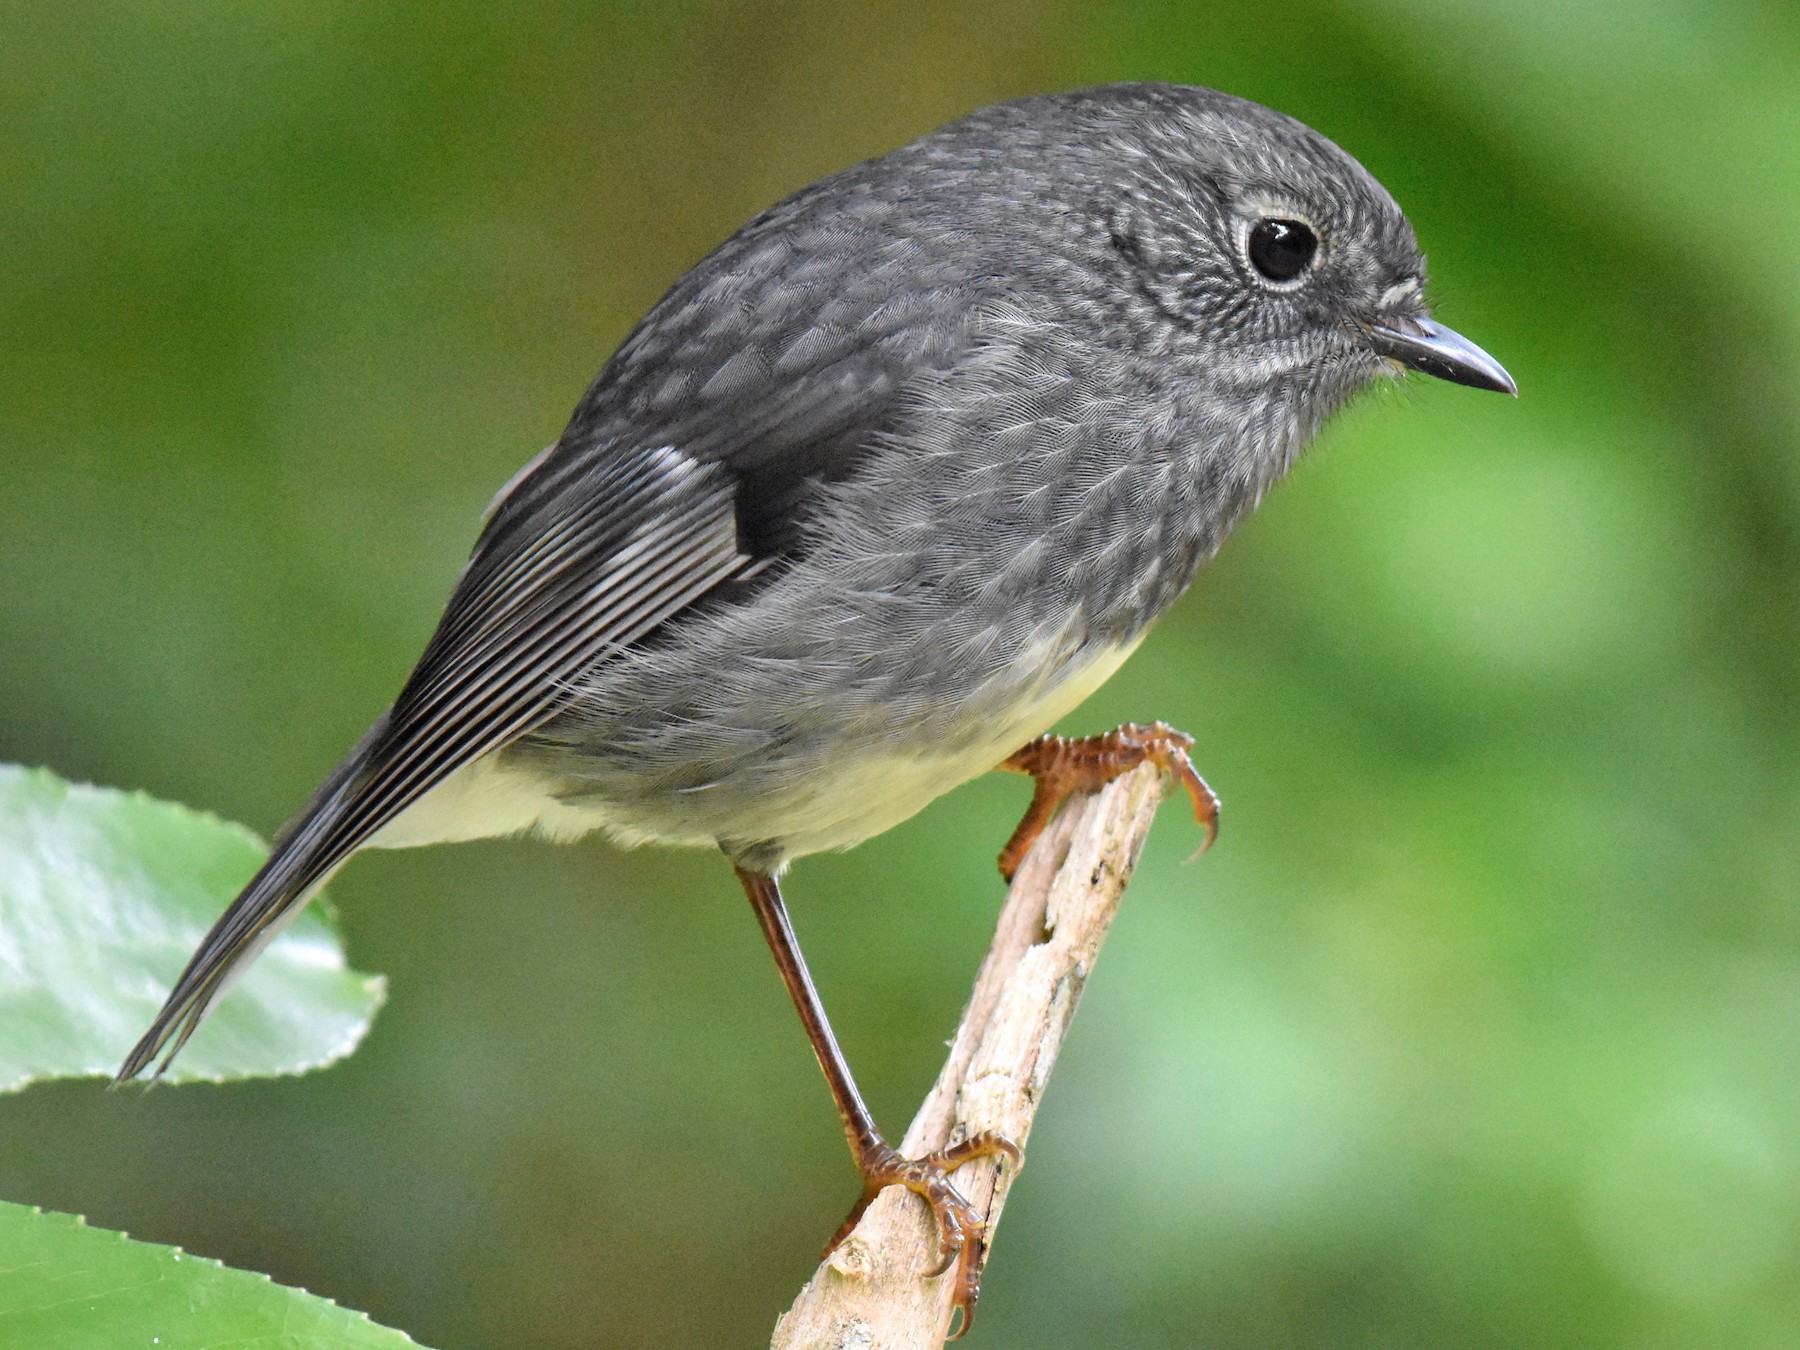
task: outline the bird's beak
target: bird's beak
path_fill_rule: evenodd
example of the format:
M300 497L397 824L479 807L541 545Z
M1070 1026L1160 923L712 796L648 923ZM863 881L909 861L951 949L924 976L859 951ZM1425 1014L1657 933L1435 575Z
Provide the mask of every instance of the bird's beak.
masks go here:
M1518 396L1516 384L1503 367L1488 353L1449 328L1421 315L1382 320L1369 326L1373 347L1378 353L1424 373L1459 384Z

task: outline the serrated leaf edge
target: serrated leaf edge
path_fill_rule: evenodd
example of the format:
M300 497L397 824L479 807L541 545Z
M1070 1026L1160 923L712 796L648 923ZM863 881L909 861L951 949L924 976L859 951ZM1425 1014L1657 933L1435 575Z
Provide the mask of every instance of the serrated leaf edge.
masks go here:
M20 1209L40 1218L72 1220L77 1228L166 1254L174 1261L186 1259L216 1270L247 1277L281 1290L299 1293L327 1304L378 1330L400 1336L405 1344L424 1347L403 1330L378 1322L361 1310L348 1307L327 1296L296 1285L285 1285L263 1272L231 1266L218 1259L195 1254L178 1245L158 1243L132 1237L128 1232L94 1225L83 1214L43 1209L39 1206L0 1202L10 1208Z
M141 803L156 809L204 821L248 843L266 855L271 844L247 826L208 810L157 796L141 788L127 789L67 778L49 766L0 762L0 786L10 779L24 782L28 787L49 786L63 799L79 793L114 802ZM367 1016L348 1038L341 1041L321 1056L301 1062L279 1074L176 1073L147 1086L203 1084L219 1085L272 1077L291 1077L326 1069L355 1052L370 1031L389 994L385 974L355 971L340 938L338 943L339 969L359 980L361 990L373 1000ZM102 1068L84 1072L29 1076L0 1085L0 1098L45 1082L89 1081L112 1077L109 1070ZM326 895L318 893L308 903L335 926L339 913Z

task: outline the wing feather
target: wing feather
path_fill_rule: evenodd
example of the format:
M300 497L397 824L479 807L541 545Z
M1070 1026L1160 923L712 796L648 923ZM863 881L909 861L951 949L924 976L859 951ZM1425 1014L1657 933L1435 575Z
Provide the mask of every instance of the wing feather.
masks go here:
M864 200L864 181L852 172L813 186L757 219L681 278L614 355L581 402L562 438L515 475L489 505L481 537L434 634L397 701L279 837L268 861L205 937L152 1026L123 1063L120 1081L170 1060L234 977L277 929L356 849L445 777L553 716L582 673L643 638L727 580L746 577L804 547L806 520L822 486L857 471L910 381L949 369L969 347L977 297L995 273L971 264L960 233L926 230L947 247L934 251L843 203ZM905 305L894 304L893 277L906 277ZM818 286L806 277L840 277L842 285Z
M156 1019L119 1070L121 1082L142 1072L160 1053L165 1068L239 970L359 846L450 773L515 738L554 713L578 673L639 638L708 591L753 564L738 545L734 508L735 479L720 463L703 463L666 447L618 456L593 484L595 509L573 502L522 551L498 557L478 552L397 704L282 837L268 861L203 940Z

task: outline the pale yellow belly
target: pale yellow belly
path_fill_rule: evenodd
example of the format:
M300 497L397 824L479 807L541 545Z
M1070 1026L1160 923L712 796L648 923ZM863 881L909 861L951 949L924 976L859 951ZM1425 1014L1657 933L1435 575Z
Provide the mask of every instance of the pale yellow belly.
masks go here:
M971 735L966 730L942 750L910 743L889 753L868 748L814 765L781 791L733 804L728 821L709 817L706 801L690 799L691 811L678 811L654 802L564 801L549 780L490 755L454 773L378 832L370 842L373 847L402 847L533 832L564 841L599 829L621 845L716 846L722 839L779 841L785 857L849 848L906 820L942 794L991 769L1074 710L1118 669L1136 647L1134 643L1099 650L1076 667L1045 660L1041 683L993 699L1000 711Z
M862 754L818 775L804 794L795 794L771 815L768 837L781 839L790 856L848 848L907 820L940 795L990 770L1078 707L1115 672L1135 648L1136 644L1108 650L992 719L987 733L942 753L920 752L916 745L890 755Z

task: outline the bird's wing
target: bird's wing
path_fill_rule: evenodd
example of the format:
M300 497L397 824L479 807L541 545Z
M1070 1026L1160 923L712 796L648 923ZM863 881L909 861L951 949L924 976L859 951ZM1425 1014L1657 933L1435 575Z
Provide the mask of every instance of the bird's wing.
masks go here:
M778 322L726 322L694 287L707 281L703 263L646 320L585 397L562 440L502 492L430 642L393 707L278 838L272 856L205 937L155 1021L120 1068L120 1081L137 1076L160 1054L165 1067L238 971L354 851L438 781L548 719L582 674L640 640L708 592L795 547L799 522L819 484L850 473L911 374L943 368L961 342L961 326L922 306L884 316L875 291L867 303L812 291L811 316L778 281L756 287L786 301ZM744 280L727 268L714 281L743 301ZM730 313L754 318L754 304L736 303ZM785 263L764 254L759 272Z

